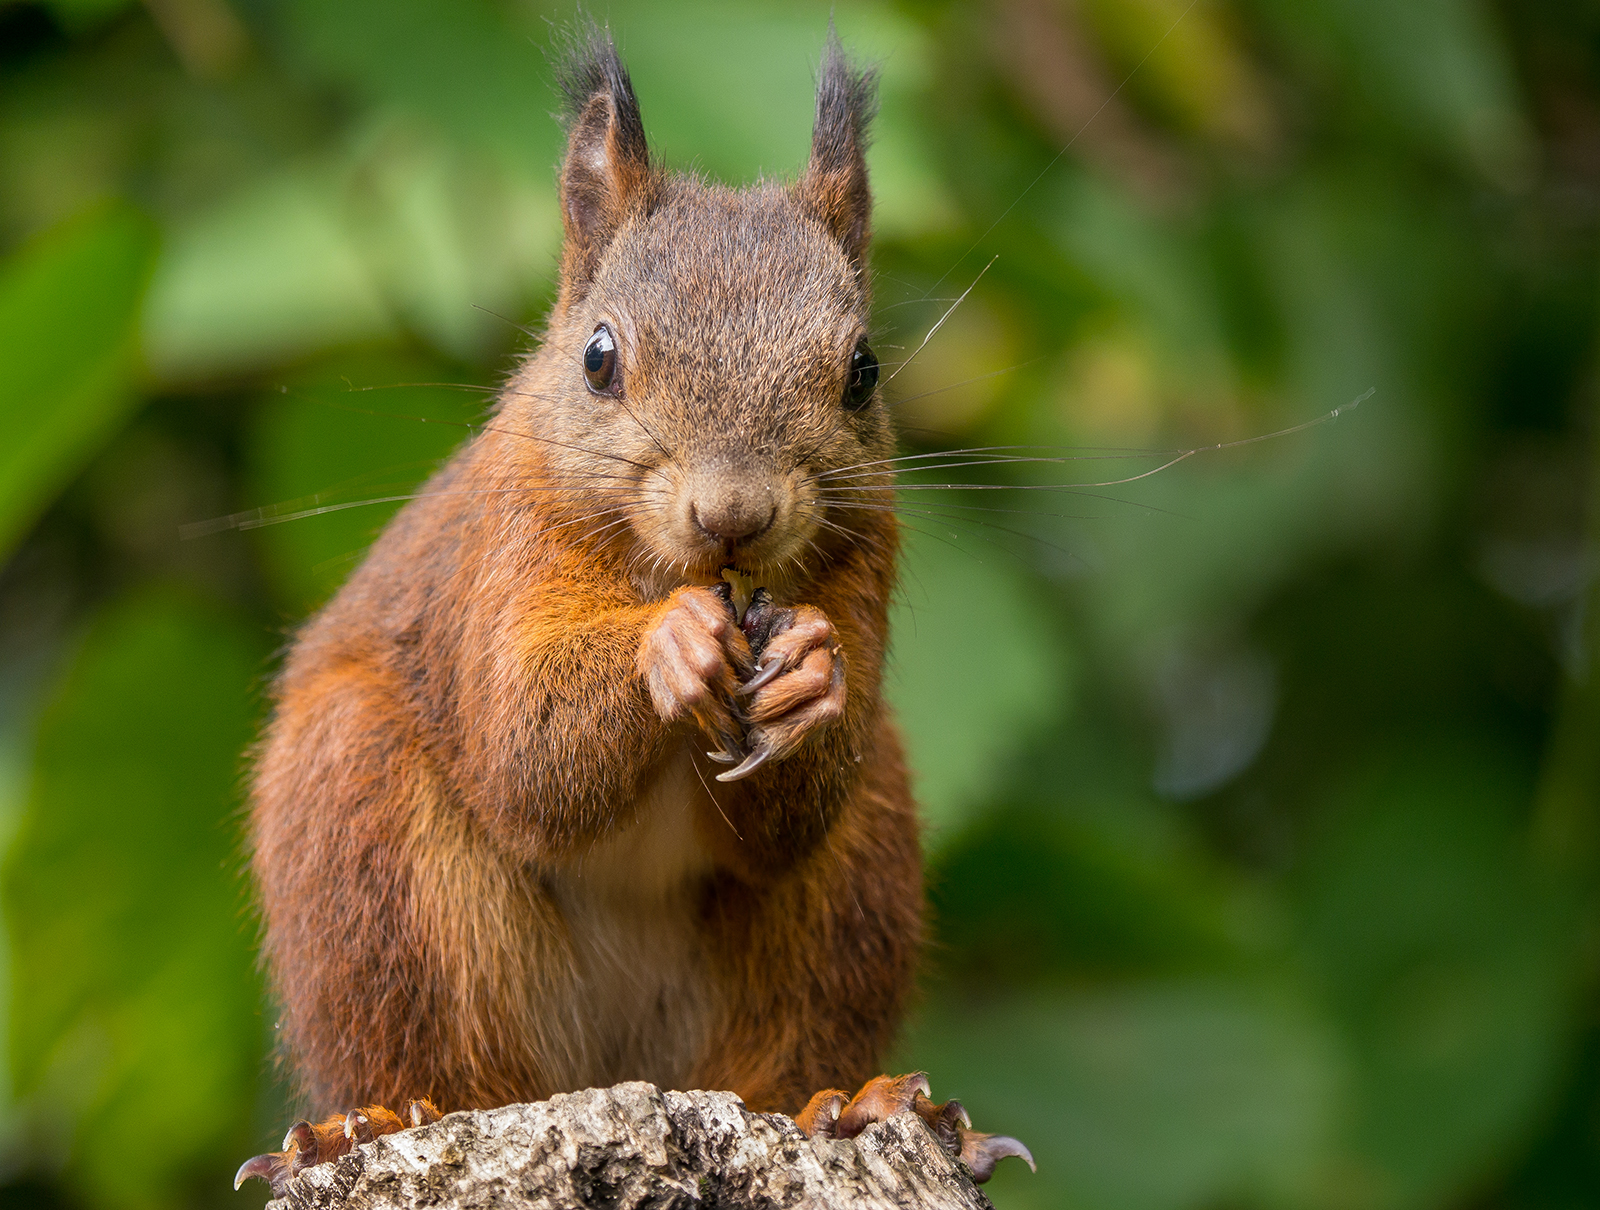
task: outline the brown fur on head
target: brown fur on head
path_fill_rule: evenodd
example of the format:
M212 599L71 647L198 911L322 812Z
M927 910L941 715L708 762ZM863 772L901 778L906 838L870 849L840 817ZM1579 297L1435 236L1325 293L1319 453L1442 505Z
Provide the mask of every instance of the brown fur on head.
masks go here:
M541 355L524 367L502 415L546 439L525 454L528 474L559 484L569 513L604 497L627 515L610 534L630 558L630 569L661 586L714 581L731 564L767 583L787 582L849 532L849 491L823 492L816 476L885 459L893 453L892 425L878 392L846 399L858 352L867 335L870 300L865 262L870 206L863 146L875 96L873 76L850 66L832 35L821 69L811 159L799 182L734 190L652 167L632 86L608 36L593 28L578 38L561 73L569 119L568 149L560 177L565 240L561 289ZM614 375L606 390L595 390L583 367L587 343L604 327L616 347Z

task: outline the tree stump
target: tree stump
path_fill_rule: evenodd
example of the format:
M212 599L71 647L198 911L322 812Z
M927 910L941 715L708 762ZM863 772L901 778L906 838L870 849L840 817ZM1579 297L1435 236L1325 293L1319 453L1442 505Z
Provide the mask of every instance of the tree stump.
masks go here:
M434 1124L389 1135L298 1176L270 1210L370 1210L427 1207L432 1210L604 1207L608 1210L649 1210L835 1207L857 1210L992 1210L965 1167L947 1154L924 1123L912 1112L898 1115L849 1140L809 1139L784 1115L750 1113L733 1093L662 1091L649 1083L633 1082L552 1097L546 1102L451 1114Z

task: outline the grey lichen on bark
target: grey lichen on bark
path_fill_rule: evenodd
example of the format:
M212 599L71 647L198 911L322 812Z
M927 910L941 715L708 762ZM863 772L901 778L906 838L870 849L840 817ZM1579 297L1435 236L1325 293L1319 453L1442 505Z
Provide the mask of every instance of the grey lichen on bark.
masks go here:
M853 1210L977 1210L991 1207L966 1168L948 1155L918 1116L907 1112L871 1126L853 1140L808 1139L787 1116L750 1113L733 1093L664 1091L638 1082L556 1096L546 1102L451 1114L430 1125L389 1135L298 1176L268 1210L370 1210L424 1207L435 1209L608 1207L620 1210L707 1208L849 1207Z

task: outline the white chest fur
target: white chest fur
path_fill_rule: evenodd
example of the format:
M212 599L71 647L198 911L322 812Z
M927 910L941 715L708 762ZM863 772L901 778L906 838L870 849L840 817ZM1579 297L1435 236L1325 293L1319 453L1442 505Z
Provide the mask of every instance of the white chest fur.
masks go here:
M670 1087L683 1087L707 1037L714 1000L697 927L701 879L712 863L695 829L695 808L707 795L686 748L667 764L639 800L634 823L589 852L581 862L546 876L545 886L569 930L575 984L571 1010L585 1038L583 1072L574 1073L582 1083L606 1084L623 1079L645 1079Z

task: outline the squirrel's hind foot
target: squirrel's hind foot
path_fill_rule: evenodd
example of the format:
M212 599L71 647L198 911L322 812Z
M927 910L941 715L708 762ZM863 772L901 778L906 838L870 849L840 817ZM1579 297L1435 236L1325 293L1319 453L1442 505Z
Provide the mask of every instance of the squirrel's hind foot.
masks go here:
M236 1190L249 1178L267 1180L275 1199L282 1196L289 1181L307 1168L336 1159L360 1145L381 1136L437 1121L441 1115L429 1099L408 1102L404 1119L382 1106L370 1106L353 1110L344 1115L334 1115L317 1124L303 1119L295 1123L286 1134L281 1150L252 1157L239 1167L233 1182Z
M925 1072L893 1077L883 1074L869 1081L854 1097L838 1089L823 1090L814 1095L795 1120L807 1137L853 1138L871 1124L907 1110L918 1114L934 1133L947 1152L968 1165L977 1183L987 1182L1001 1159L1013 1156L1024 1159L1032 1170L1036 1167L1028 1148L1015 1138L973 1131L969 1116L957 1099L935 1104L928 1095L931 1090Z

